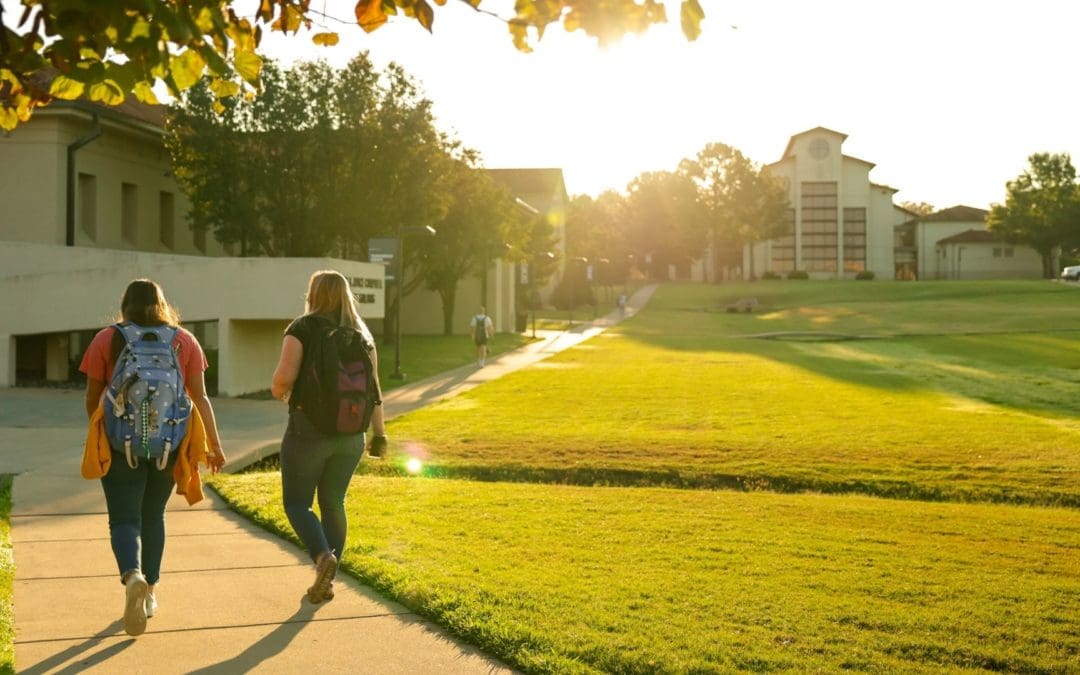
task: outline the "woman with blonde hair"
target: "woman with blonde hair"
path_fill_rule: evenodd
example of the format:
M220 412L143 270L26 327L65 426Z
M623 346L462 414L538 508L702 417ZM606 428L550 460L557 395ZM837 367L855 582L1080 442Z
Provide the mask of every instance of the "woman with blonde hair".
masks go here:
M305 312L286 328L279 362L273 375L271 390L276 399L289 402L289 419L280 450L283 504L290 523L305 546L316 567L315 581L307 592L308 601L316 604L333 597L332 583L347 537L347 520L344 504L347 488L364 451L364 433L329 433L315 423L316 412L306 408L300 393L311 391L313 375L317 371L312 361L329 333L340 326L352 329L361 339L373 366L375 396L370 421L373 435L368 448L369 454L380 455L386 444L382 405L378 397L377 360L374 339L359 315L355 298L344 275L332 270L322 270L311 274L307 290ZM317 494L321 519L311 508Z
M165 508L176 484L174 472L179 453L165 454L160 462L135 457L114 446L108 449L100 478L106 499L112 548L125 589L124 629L132 636L145 632L147 618L153 616L158 606L155 590L159 580L165 542ZM103 398L127 342L124 332L166 327L162 335L173 335L171 346L184 387L204 426L209 448L208 463L215 474L225 463L212 406L206 392L204 373L209 364L195 336L179 326L179 315L157 283L148 279L136 279L129 283L122 298L117 323L98 332L89 345L78 369L87 375L85 403L87 415L92 420L103 404Z

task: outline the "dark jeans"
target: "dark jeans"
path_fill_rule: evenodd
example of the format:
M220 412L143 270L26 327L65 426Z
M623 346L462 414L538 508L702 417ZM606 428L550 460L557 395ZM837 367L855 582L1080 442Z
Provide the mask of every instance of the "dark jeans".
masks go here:
M101 480L107 504L112 549L121 575L130 570L141 570L149 584L158 583L165 542L165 509L174 487L173 469L177 455L173 452L165 469L159 470L154 459L139 458L135 470L129 466L124 454L113 451L109 471Z
M347 532L347 519L344 504L347 488L364 450L364 438L362 434L339 436L324 435L313 427L301 411L291 413L280 451L283 502L286 514L293 528L304 544L314 561L325 551L332 551L340 558L344 548ZM321 522L311 508L317 492Z

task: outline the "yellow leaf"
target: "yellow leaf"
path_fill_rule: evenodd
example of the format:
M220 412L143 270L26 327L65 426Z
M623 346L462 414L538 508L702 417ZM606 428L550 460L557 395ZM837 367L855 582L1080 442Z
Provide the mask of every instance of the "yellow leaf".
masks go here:
M132 40L140 38L149 38L151 34L151 26L149 22L145 20L142 16L138 16L133 23L129 37Z
M101 61L102 59L101 55L95 50L89 47L79 47L79 55L81 59L88 61Z
M90 85L88 94L91 101L101 102L110 105L118 105L124 102L124 92L111 80L105 80Z
M684 0L681 7L681 24L684 34L688 40L693 41L697 39L701 32L701 22L705 16L704 12L697 0Z
M220 115L224 113L225 109L224 105L219 101L215 99L212 104L212 108L216 114Z
M339 36L337 33L329 32L316 33L312 38L312 42L317 45L326 46L336 46L339 42Z
M424 0L418 0L416 7L416 16L421 25L430 32L432 32L434 17L434 13L432 7Z
M136 82L133 88L133 93L137 99L141 102L152 105L156 105L160 103L153 91L150 83L146 81Z
M520 52L530 53L533 51L531 47L528 43L527 25L517 21L510 21L508 24L509 30L512 36L514 45Z
M0 106L0 129L7 131L14 130L19 121L15 110L6 106Z
M204 34L209 33L214 30L214 16L209 7L203 7L199 12L195 19L195 23L198 29Z
M16 87L21 87L18 79L12 71L5 68L0 70L0 82L8 82L12 85Z
M210 88L217 98L224 98L234 96L239 93L240 87L238 83L229 80L218 78L214 78L210 84Z
M28 95L24 94L20 94L15 97L16 107L16 114L21 123L29 120L36 102Z
M382 0L359 0L355 6L355 15L359 26L366 32L371 32L386 23L388 19L382 8Z
M201 78L205 68L205 60L195 49L188 49L179 55L171 58L169 68L174 82L179 90L186 90Z
M285 6L281 19L284 31L290 31L294 33L299 30L303 16L299 10L294 5L290 4Z
M108 39L110 43L116 43L119 37L119 34L117 30L114 26L107 26L105 29L105 34Z
M52 97L64 100L74 100L83 94L86 86L82 83L66 77L62 75L57 75L51 84L49 92Z
M258 81L262 65L262 59L256 54L250 51L238 51L234 57L234 66L238 74L246 81L253 84Z

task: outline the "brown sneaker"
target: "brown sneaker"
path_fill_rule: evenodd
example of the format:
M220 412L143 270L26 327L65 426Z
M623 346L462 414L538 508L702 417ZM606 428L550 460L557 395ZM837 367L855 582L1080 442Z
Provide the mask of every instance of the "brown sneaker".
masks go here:
M307 591L307 599L313 604L317 604L334 597L330 588L337 571L338 561L335 555L331 551L322 555L316 564L316 575L314 583Z

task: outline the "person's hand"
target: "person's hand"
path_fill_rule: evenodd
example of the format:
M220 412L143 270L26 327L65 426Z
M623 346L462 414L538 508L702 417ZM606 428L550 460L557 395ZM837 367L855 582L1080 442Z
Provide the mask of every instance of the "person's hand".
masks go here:
M386 435L372 435L368 442L366 450L368 455L373 458L382 459L385 455L386 449L388 445L388 439Z
M216 474L222 469L226 462L226 458L223 450L219 447L215 448L211 448L207 458L208 466L212 474Z

